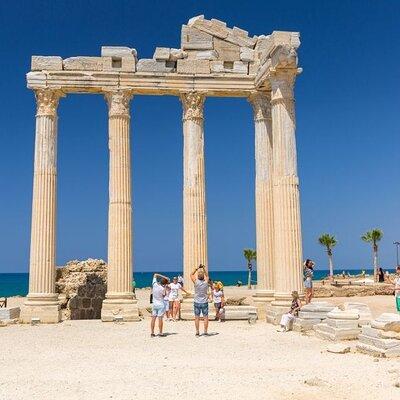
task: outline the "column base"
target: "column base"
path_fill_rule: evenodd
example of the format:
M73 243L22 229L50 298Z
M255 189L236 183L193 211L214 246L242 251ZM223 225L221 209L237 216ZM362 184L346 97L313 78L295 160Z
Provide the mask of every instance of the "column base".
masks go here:
M114 322L116 317L121 317L124 322L140 321L139 310L138 305L136 299L118 299L115 298L111 299L105 299L102 304L101 317L102 322Z
M58 296L55 294L42 295L38 294L28 294L27 299L24 304L21 308L20 321L27 324L32 322L32 318L38 318L41 323L59 323L62 317L61 308L58 302Z
M258 317L259 320L266 320L266 308L274 299L274 291L272 290L257 290L253 297L254 304L257 309Z
M275 292L274 297L274 299L271 304L273 306L281 306L290 307L293 299L292 296L291 292ZM300 300L304 300L304 294L302 291L298 291Z
M279 306L270 304L266 306L266 322L270 323L274 325L278 325L280 322L283 314L287 313L289 311L290 307L286 306Z

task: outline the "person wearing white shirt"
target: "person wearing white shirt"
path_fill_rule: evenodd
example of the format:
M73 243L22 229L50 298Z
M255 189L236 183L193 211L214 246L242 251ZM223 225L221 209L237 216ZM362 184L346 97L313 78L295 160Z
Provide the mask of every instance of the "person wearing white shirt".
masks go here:
M179 292L180 290L188 294L188 293L182 286L178 281L178 277L174 277L172 282L168 285L170 290L168 299L169 301L169 308L171 313L170 316L172 316L172 321L176 321L177 318L179 314L180 305Z
M163 331L163 317L165 313L165 309L164 298L166 294L166 286L169 282L169 279L165 276L156 273L153 275L152 288L152 297L153 301L152 306L151 331L151 337L155 337L154 331L157 317L158 318L159 336L164 336Z

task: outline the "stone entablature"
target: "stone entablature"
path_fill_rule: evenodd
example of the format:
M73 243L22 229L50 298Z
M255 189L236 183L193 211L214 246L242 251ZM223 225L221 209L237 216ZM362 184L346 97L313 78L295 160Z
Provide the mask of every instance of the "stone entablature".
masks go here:
M281 68L293 70L293 75L298 74L297 61L297 49L300 45L299 32L274 31L271 35L249 36L248 32L236 27L228 28L224 22L214 19L208 20L201 16L190 18L187 24L182 26L181 35L181 48L157 47L152 59L139 59L135 49L121 46L102 46L100 57L77 56L64 59L58 56L32 56L31 69L27 76L28 87L34 89L46 87L53 88L61 88L66 92L100 92L111 89L129 90L143 94L178 94L182 91L194 90L198 91L205 90L209 96L246 96L257 88L270 88L269 76Z

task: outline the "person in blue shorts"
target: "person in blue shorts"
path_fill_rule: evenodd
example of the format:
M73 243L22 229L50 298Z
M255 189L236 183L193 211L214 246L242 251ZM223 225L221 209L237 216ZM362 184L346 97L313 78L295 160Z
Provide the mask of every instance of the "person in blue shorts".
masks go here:
M151 337L155 337L154 331L157 317L158 318L159 336L164 336L163 331L163 319L165 312L165 307L164 298L166 294L166 286L169 282L169 278L160 274L155 273L153 276L152 287L152 307L151 330Z
M194 311L195 319L196 337L200 336L199 330L200 326L200 316L203 316L204 322L204 335L208 337L208 324L209 320L208 315L208 302L209 296L208 294L209 286L208 282L209 278L205 266L200 265L192 271L190 277L194 285Z

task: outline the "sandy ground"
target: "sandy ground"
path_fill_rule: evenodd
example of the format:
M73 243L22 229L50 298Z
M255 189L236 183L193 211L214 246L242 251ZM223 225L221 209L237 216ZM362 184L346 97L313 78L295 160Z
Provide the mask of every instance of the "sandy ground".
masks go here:
M400 398L400 389L394 385L400 382L400 359L379 359L356 353L341 355L326 352L329 343L310 335L303 335L295 332L277 333L275 327L262 322L250 325L246 322L211 323L210 330L215 336L195 338L193 322L166 322L167 337L149 338L149 318L141 322L116 324L97 321L68 321L55 325L28 326L18 325L0 328L0 400L37 399L79 400L126 399L154 399L164 397L196 400L205 398L234 399L345 399L354 400L379 399L392 400ZM393 298L389 296L373 296L375 297L347 298L343 300L361 301L370 305L375 316L384 311L393 311ZM142 290L137 293L141 303L145 305L148 300L148 291ZM234 294L245 294L247 289L226 288ZM338 303L344 299L330 299ZM355 342L348 342L354 348Z

